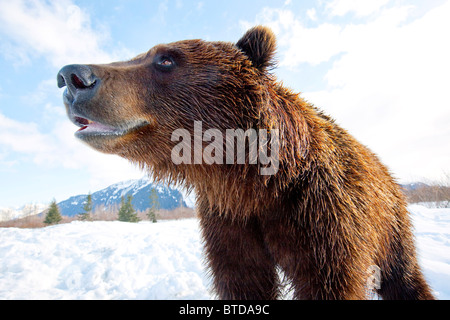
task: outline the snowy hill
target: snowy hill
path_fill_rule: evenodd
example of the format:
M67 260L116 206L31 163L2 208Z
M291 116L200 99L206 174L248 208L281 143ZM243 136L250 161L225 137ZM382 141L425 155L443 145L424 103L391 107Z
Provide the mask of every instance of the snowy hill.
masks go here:
M80 222L80 221L38 229L0 228L0 286L0 300L5 299L208 299L207 289L209 285L202 266L201 249L197 221L193 219L174 221L129 223L116 221Z
M205 271L198 222L195 218L175 221L128 223L115 221L111 222L75 222L38 229L0 228L0 299L209 299L214 298L209 290L212 285ZM419 261L430 284L438 299L450 299L450 209L430 209L420 206L414 205L409 207L412 214L417 242Z
M181 206L187 206L182 194L179 190L165 186L153 184L148 178L143 178L138 180L131 180L117 183L99 191L92 193L92 199L94 208L100 205L107 207L115 205L120 205L121 197L133 196L132 204L136 210L144 211L148 209L150 204L149 194L152 189L156 189L159 201L160 209L164 209L171 210ZM87 195L77 195L58 203L62 215L73 216L83 212L83 207L86 202Z

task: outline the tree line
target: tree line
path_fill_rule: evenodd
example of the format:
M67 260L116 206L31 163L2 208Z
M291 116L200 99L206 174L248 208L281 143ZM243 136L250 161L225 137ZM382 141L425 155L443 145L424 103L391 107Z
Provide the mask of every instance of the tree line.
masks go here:
M139 222L140 218L138 217L137 213L132 204L133 197L129 194L125 199L122 195L120 207L118 214L118 220L125 222ZM157 221L156 214L159 209L159 202L158 195L156 189L152 189L149 196L149 202L150 206L146 214L149 220L156 224ZM62 216L55 200L53 200L50 205L49 209L45 217L44 223L48 225L55 224L61 222ZM91 221L93 208L92 196L89 192L86 199L86 202L83 207L83 212L81 212L77 215L79 220L86 221Z

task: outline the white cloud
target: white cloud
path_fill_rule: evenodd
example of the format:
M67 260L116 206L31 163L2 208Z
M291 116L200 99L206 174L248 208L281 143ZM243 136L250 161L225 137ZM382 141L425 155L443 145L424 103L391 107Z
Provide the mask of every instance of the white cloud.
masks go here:
M21 101L28 105L41 105L48 101L49 97L53 96L57 93L59 99L61 96L61 89L57 88L55 79L51 79L43 80L36 85L33 91L29 92L25 92L25 94L21 97Z
M97 26L98 30L93 29L89 14L78 7L70 0L47 1L27 0L0 0L0 16L1 32L8 42L2 44L0 48L5 56L17 63L29 63L33 57L45 57L54 66L59 67L69 63L103 63L115 60L120 54L107 52L101 48L108 40L108 33L106 28Z
M61 114L61 120L54 123L52 128L47 134L40 131L37 124L32 122L27 123L14 120L5 116L0 113L0 145L3 151L3 155L0 159L11 152L24 156L41 167L75 169L86 170L89 174L86 179L90 188L94 190L122 180L126 180L141 177L144 173L133 166L126 160L117 156L102 154L84 145L74 137L74 133L77 128L67 120L63 119L64 114L58 107L47 105L46 109ZM12 168L18 162L10 162Z
M68 121L64 119L60 121L56 122L54 127L50 134L50 139L58 150L57 154L53 155L51 159L53 165L62 166L66 168L81 169L87 169L89 173L88 182L91 189L94 190L120 181L142 177L144 173L135 167L127 160L114 155L107 155L94 150L82 143L74 137L74 133L78 128Z
M153 21L162 25L166 25L166 15L169 9L168 4L168 0L163 0L163 1L159 3L158 8L156 14L153 18Z
M0 123L2 124L0 127L0 145L7 147L16 152L31 154L33 153L44 154L48 153L52 150L46 143L45 137L38 132L37 125L33 123L22 123L8 118L1 114L0 115Z
M93 190L121 180L140 177L144 174L127 161L116 156L101 154L84 145L73 136L77 128L68 121L62 106L61 91L56 88L55 79L48 79L40 82L34 91L29 92L19 99L23 103L42 106L42 117L35 122L23 122L12 119L0 113L0 137L1 165L7 165L12 170L19 168L23 161L34 163L39 168L61 168L74 169L85 173L86 184ZM106 27L95 29L88 13L73 4L72 0L45 1L33 0L0 0L0 35L2 39L0 46L0 53L15 63L34 63L33 59L44 57L53 67L58 68L69 63L104 63L129 56L126 49L111 53L105 49L110 41ZM48 101L54 101L57 94L61 103L58 107Z
M7 158L8 154L5 152L0 152L0 173L2 172L6 172L13 171L12 167L13 168L17 163L17 160L11 160Z
M308 10L307 11L306 13L310 20L311 19L312 21L316 21L317 19L317 13L315 9L316 8L312 8Z
M263 24L271 28L278 37L278 46L282 55L280 63L280 66L286 66L293 67L306 62L315 65L328 60L333 56L343 51L344 45L340 40L341 26L328 23L321 23L317 28L307 28L302 22L302 20L297 18L291 10L285 9L277 9L263 8L261 12L258 14L256 22L241 21L240 23L243 30L247 30L252 26L256 24Z
M351 12L355 13L355 15L360 17L367 16L377 11L382 7L387 4L390 0L334 0L326 4L326 8L332 16L343 16L348 13Z
M298 17L288 10L263 8L257 19L259 23L263 23L273 27L279 38L280 66L289 68L306 64L315 65L335 59L324 79L325 86L303 94L307 99L327 112L361 141L379 154L397 176L404 180L425 177L432 179L437 177L445 170L449 170L450 150L448 142L450 138L450 98L448 94L450 66L450 47L444 39L446 30L450 30L450 0L430 10L420 17L414 16L414 8L408 5L385 5L386 1L379 2L366 11L359 8L356 1L332 1L326 8L335 8L334 15L352 11L361 16L373 13L370 19L337 23L332 20L319 21L316 27L305 27L302 17Z

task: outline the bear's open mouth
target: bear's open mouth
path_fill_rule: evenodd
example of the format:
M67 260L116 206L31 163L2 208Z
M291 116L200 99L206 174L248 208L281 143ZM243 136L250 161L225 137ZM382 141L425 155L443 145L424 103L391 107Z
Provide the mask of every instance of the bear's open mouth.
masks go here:
M145 121L136 121L130 122L119 127L108 125L101 123L85 118L78 116L72 116L71 119L73 123L81 128L74 134L78 137L89 136L108 136L112 135L117 136L121 136L126 134L133 130L137 129L147 124Z

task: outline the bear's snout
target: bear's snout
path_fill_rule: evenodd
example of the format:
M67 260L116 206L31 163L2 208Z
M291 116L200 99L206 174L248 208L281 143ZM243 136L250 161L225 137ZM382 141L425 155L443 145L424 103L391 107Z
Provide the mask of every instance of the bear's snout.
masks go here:
M58 87L61 88L67 85L67 89L64 93L64 101L70 105L76 100L79 103L85 103L92 99L96 92L99 85L99 79L94 74L89 66L83 65L67 65L60 70L57 76Z

